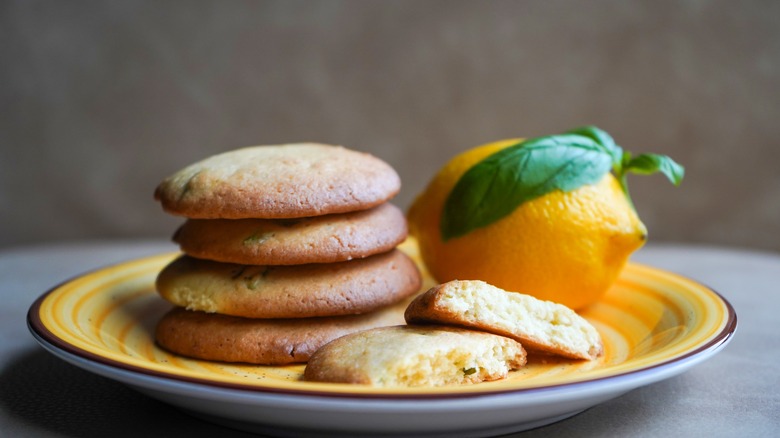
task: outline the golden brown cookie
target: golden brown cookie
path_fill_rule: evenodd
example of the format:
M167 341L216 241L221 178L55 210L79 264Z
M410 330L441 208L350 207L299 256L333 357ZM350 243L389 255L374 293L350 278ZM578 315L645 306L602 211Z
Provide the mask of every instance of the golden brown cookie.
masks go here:
M155 336L160 346L174 353L199 359L229 362L241 362L268 365L279 365L304 362L321 346L338 337L361 330L403 323L403 308L396 305L363 315L294 319L253 319L191 311L176 307L164 316L157 325Z
M394 249L389 252L346 262L284 266L260 266L223 263L181 256L165 267L158 276L156 284L159 294L171 303L189 309L252 318L294 318L356 314L368 312L397 302L417 292L421 283L421 276L414 262L400 250Z
M191 218L209 219L274 218L293 218L354 211L370 208L389 200L400 191L400 179L393 168L377 157L338 146L310 143L246 147L213 156L191 165L166 178L156 189L155 196L166 212Z
M189 219L174 234L174 239L185 253L193 257L231 263L262 265L293 265L311 263L329 263L360 258L389 251L402 242L407 236L406 220L401 210L388 202L368 210L298 219Z
M431 323L463 326L507 336L517 340L530 351L538 351L578 359L594 359L603 353L603 346L600 334L589 322L568 307L548 301L543 301L528 295L505 291L481 281L460 281L456 280L435 286L412 301L405 313L405 320L411 324Z
M304 379L310 381L364 384L378 386L436 386L466 384L500 379L506 377L509 371L523 366L526 362L526 353L519 343L509 338L488 333L444 326L392 326L362 331L339 338L325 345L313 354L305 368Z

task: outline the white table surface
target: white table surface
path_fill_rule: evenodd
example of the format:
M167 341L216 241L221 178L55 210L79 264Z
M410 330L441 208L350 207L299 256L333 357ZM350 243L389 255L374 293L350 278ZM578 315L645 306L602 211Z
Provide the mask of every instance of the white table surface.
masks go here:
M780 436L780 254L702 246L670 245L649 245L634 255L633 260L682 274L709 286L726 298L737 309L738 329L733 341L714 357L680 376L635 390L556 424L514 435L527 437L556 436L700 436L759 437ZM58 283L89 270L137 257L176 250L172 244L159 241L112 241L23 247L0 250L0 437L113 437L134 436L239 437L251 435L201 421L115 382L79 369L52 356L36 343L26 326L26 312L35 299Z

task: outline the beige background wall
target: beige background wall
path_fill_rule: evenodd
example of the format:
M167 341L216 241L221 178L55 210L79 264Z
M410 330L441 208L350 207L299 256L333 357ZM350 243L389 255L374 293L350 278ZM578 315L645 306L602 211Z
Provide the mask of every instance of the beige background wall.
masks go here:
M595 124L610 132L625 149L670 154L687 167L686 181L676 190L659 176L632 178L632 192L653 241L703 242L780 251L780 2L774 1L336 1L143 1L0 1L0 246L90 238L168 237L180 220L165 216L151 198L158 180L186 164L218 152L246 145L307 140L336 143L371 152L393 164L405 183L396 203L405 208L447 157L478 144L502 138L556 133L583 124Z

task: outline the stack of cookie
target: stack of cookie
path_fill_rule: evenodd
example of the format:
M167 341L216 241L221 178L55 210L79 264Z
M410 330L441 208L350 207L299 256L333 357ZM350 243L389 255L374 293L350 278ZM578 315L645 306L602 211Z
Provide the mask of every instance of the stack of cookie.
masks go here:
M264 364L304 363L317 348L337 337L359 330L402 323L407 299L420 289L421 277L413 261L395 247L407 237L406 221L401 210L387 202L400 191L400 178L388 164L373 156L336 146L309 143L244 148L207 158L170 176L159 185L154 195L166 212L188 218L174 235L184 254L165 267L157 278L157 292L177 307L163 317L157 327L156 338L161 346L178 354L210 360Z

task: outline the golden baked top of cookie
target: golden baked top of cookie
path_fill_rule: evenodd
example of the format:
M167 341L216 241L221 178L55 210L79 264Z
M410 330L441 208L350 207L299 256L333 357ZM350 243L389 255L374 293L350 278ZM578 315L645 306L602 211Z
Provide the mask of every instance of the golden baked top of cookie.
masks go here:
M168 213L193 218L209 219L222 218L230 219L249 218L294 218L362 210L378 205L394 197L400 189L400 178L393 168L382 160L372 155L337 146L314 143L293 144L246 147L213 156L188 166L165 179L156 189L155 197Z

